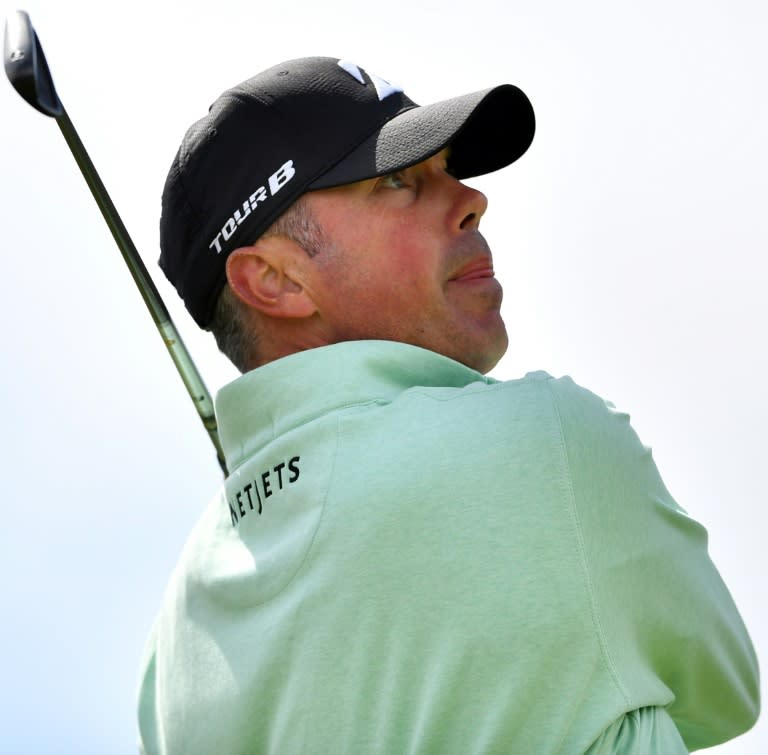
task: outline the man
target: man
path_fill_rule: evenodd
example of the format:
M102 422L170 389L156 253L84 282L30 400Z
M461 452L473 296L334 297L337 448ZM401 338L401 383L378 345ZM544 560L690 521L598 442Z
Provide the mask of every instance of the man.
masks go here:
M188 540L147 647L139 710L142 750L149 753L592 753L683 753L733 738L754 724L759 704L756 657L732 599L706 553L706 532L674 503L626 416L571 381L537 373L504 383L485 377L508 346L491 256L478 228L487 200L459 180L505 167L526 152L534 133L533 111L523 92L509 85L419 108L396 87L345 60L311 58L281 64L228 91L188 132L169 173L163 199L160 263L198 324L213 331L221 348L245 374L219 393L216 408L230 476Z

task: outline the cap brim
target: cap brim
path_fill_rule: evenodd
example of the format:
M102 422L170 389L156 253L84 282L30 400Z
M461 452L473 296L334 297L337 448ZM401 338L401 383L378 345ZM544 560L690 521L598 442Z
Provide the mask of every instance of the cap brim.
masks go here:
M517 160L530 146L536 128L533 107L525 94L514 85L503 85L429 105L414 107L399 114L387 122L328 171L310 185L309 190L329 188L392 173L423 161L451 144L450 168L456 177L463 179L495 171Z

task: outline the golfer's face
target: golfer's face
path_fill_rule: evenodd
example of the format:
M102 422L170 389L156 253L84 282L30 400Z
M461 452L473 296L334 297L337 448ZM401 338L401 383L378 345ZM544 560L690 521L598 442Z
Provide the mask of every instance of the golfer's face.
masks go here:
M313 213L334 243L333 248L313 258L317 265L311 284L312 294L333 341L368 339L398 340L436 351L484 373L494 366L506 350L507 336L500 314L502 290L493 273L491 251L477 228L488 203L483 194L460 183L447 171L447 150L422 163L387 176L309 194Z

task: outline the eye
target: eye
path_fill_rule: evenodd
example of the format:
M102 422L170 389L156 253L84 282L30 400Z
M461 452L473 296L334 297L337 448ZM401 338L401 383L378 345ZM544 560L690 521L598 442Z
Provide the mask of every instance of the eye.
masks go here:
M377 183L378 186L383 188L398 189L407 188L408 184L404 172L397 172L380 177Z

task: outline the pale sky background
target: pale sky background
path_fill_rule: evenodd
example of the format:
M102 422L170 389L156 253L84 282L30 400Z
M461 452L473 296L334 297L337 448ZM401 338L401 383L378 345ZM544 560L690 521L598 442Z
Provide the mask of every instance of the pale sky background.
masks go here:
M508 81L526 90L538 115L534 146L514 167L472 183L490 196L484 226L504 289L511 348L493 375L512 378L538 368L573 378L628 411L677 501L709 529L711 554L736 599L764 665L768 656L766 501L767 352L768 6L763 0L639 0L632 2L545 0L437 0L248 2L29 0L26 5L45 49L59 93L213 393L236 373L197 330L156 266L159 198L165 174L184 132L222 90L281 60L308 55L342 56L402 86L415 101L426 103ZM0 202L3 264L0 279L3 525L0 531L1 657L0 752L8 754L121 755L135 752L135 696L141 648L185 536L220 482L220 472L204 431L54 121L29 108L4 80L0 87ZM764 717L749 734L710 752L727 755L768 753L768 726ZM19 6L2 1L3 17Z

